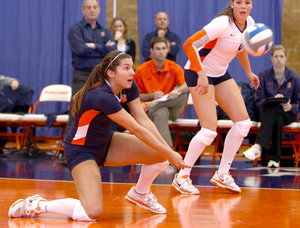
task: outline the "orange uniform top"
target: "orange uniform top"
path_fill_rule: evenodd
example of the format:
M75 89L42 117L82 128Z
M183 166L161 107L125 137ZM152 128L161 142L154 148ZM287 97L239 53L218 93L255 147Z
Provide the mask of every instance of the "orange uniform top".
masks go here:
M162 72L159 72L155 64L153 58L138 67L135 72L134 79L138 86L140 93L152 93L156 91L161 91L165 94L170 93L177 85L181 85L185 82L183 69L177 64L173 61L166 59Z

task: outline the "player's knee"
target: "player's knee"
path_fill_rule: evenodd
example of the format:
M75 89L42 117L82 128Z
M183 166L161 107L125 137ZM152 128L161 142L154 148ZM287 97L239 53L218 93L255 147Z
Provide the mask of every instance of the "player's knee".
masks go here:
M73 220L78 221L94 221L102 214L103 210L103 205L99 205L97 204L89 205L85 210L81 204L80 200L75 206L72 217Z
M207 146L211 144L217 135L217 132L207 129L202 127L200 131L194 136L205 145Z
M169 161L163 161L165 162L161 162L154 164L156 165L158 170L163 171L168 167L169 163Z
M250 119L247 119L247 120L236 122L233 124L232 129L234 131L239 134L243 137L246 137L248 134L251 127L252 123Z

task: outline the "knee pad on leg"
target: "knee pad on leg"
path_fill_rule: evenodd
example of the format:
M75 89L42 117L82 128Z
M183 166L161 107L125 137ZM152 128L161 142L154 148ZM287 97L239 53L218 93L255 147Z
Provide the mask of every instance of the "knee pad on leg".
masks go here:
M232 129L234 131L243 137L246 137L248 134L251 127L252 123L250 119L247 119L247 120L236 122L233 124Z
M92 221L96 221L96 219L90 219L86 213L83 207L80 202L80 201L77 203L76 204L73 212L72 219L76 221L88 221L88 222Z
M207 146L211 144L217 135L217 132L213 131L210 130L202 127L200 131L194 136L205 145Z

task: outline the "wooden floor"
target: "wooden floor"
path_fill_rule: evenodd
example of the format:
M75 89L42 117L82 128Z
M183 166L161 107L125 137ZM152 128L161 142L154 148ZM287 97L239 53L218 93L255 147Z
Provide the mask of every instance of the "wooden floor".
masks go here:
M54 214L43 214L37 217L27 219L23 218L8 219L7 213L10 206L16 199L28 196L33 193L41 195L48 200L70 197L77 198L74 183L69 181L45 181L13 179L0 179L1 191L0 195L1 199L0 206L0 225L2 228L9 227L45 227L49 228L68 227L78 228L93 227L145 227L149 228L162 227L184 227L188 228L199 227L274 227L299 227L300 202L299 191L295 190L253 189L242 189L242 194L231 194L215 187L199 187L200 191L199 197L194 195L188 196L179 194L170 186L154 185L152 190L161 204L165 206L168 212L164 215L153 214L126 201L124 197L133 184L122 184L108 183L103 185L104 199L104 205L105 209L101 220L96 223L86 223L74 222L64 217Z
M33 218L9 219L7 213L11 204L18 199L38 194L48 200L52 200L70 197L78 198L70 173L66 166L48 157L19 154L0 156L0 228L21 228L35 227L44 228L91 228L96 227L109 228L113 227L118 228L124 227L131 228L135 227L150 228L162 227L167 228L180 227L191 228L198 227L219 228L248 227L279 228L300 227L299 219L300 215L300 189L299 167L282 167L276 170L260 166L256 167L242 158L236 158L232 166L231 173L235 180L242 190L242 194L233 194L222 189L212 186L209 181L213 174L217 170L219 161L214 165L210 165L210 158L204 156L194 167L191 176L193 182L200 191L200 195L181 195L171 185L173 177L177 171L170 166L158 176L151 189L159 201L167 210L167 214L154 214L144 209L138 207L127 201L124 197L137 180L139 176L140 166L114 167L102 167L101 172L103 181L104 211L101 219L95 223L79 222L72 221L62 216L50 213L45 213Z

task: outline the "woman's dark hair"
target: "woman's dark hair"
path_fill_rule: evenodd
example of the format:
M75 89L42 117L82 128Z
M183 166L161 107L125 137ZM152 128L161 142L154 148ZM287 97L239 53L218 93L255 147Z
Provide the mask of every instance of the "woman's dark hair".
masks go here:
M116 16L111 22L110 27L110 29L113 35L113 37L115 36L115 32L116 32L114 29L114 25L116 21L121 21L123 23L124 27L123 37L126 41L128 37L128 27L126 22L124 18L120 16Z
M116 69L120 64L122 59L131 58L131 56L120 51L113 51L109 53L103 58L103 59L102 63L96 66L92 71L85 84L73 97L72 115L75 116L76 113L80 110L83 97L86 91L91 90L89 89L95 88L102 85L108 77L107 72L108 70L115 71L116 71Z

